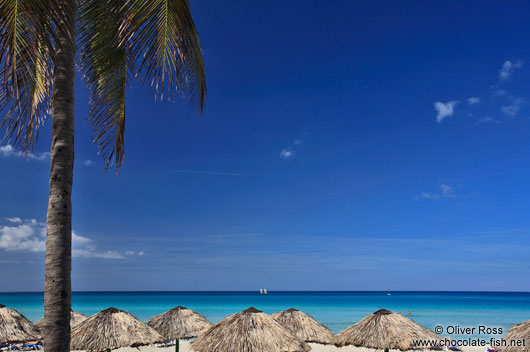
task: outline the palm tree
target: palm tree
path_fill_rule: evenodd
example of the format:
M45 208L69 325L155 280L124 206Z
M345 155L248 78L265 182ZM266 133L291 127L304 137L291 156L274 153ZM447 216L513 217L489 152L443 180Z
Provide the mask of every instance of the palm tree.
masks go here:
M186 96L202 110L205 103L206 87L204 69L198 35L190 12L188 0L0 0L0 110L7 112L0 125L6 129L6 139L25 152L30 152L38 138L38 130L52 116L51 162L47 224L45 268L45 343L47 351L65 352L70 350L71 270L71 221L72 211L71 198L74 162L74 84L77 58L79 68L90 92L90 105L88 118L94 131L94 142L105 159L107 169L115 167L117 172L123 163L124 146L126 89L133 78L150 86L157 98L172 100L178 95Z

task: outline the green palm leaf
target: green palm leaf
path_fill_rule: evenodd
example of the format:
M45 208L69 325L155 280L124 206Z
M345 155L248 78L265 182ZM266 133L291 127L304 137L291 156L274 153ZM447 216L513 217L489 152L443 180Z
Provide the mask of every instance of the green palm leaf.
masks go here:
M124 153L125 111L126 88L131 79L136 78L152 87L158 99L174 100L178 94L186 97L203 111L206 97L205 73L198 35L192 18L187 0L80 0L79 23L80 67L90 92L90 106L88 118L94 130L94 142L107 162L107 168L115 163L117 170L122 165ZM0 127L6 126L6 138L26 151L31 149L38 135L38 130L51 114L53 61L55 29L61 18L61 9L57 0L1 0L0 5L0 105L0 110L7 111Z
M164 94L169 101L174 99L176 93L189 97L190 101L203 109L206 97L206 87L204 67L198 34L193 21L187 0L126 0L126 9L131 19L130 33L132 53L139 63L138 69L134 74L155 89L156 96L164 100Z
M115 162L117 170L122 165L124 151L125 109L126 89L130 80L137 77L154 87L156 96L161 98L174 99L177 93L190 98L190 102L198 104L202 112L206 96L205 74L198 36L186 0L86 0L81 3L80 14L80 47L81 55L80 66L85 80L90 91L90 103L89 118L95 133L94 140L107 162L107 168Z
M134 61L128 58L129 49L124 28L126 24L122 0L86 0L81 4L80 13L80 67L90 92L90 106L88 118L94 130L94 142L106 160L108 168L114 160L117 168L121 167L124 152L125 112L125 96L127 84L127 71L133 68Z
M55 1L33 0L5 0L0 3L0 84L3 88L0 92L0 110L7 110L5 117L0 123L0 127L6 126L6 138L26 151L31 150L38 135L38 129L45 121L51 112L52 64L54 37L53 13L50 5Z

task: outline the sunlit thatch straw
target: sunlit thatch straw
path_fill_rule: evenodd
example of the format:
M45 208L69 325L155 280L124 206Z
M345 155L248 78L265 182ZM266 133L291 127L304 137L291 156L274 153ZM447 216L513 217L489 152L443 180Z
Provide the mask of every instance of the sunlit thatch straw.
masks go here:
M87 319L87 316L84 315L75 311L71 310L71 314L70 325L72 329ZM42 332L44 330L45 322L44 318L41 319L35 323L36 327Z
M5 343L13 343L26 342L32 340L37 339L39 335L39 330L31 321L17 311L0 304L0 342Z
M73 329L71 336L71 350L84 350L92 352L97 352L115 349L122 347L134 347L162 342L166 339L155 330L139 320L129 313L115 308L108 308L90 317Z
M506 334L503 338L507 346L498 348L499 352L530 352L530 320L514 325ZM524 341L524 347L522 344Z
M147 324L159 332L160 334L168 339L184 339L196 337L213 325L203 316L195 311L179 306L178 306L149 320Z
M433 332L421 326L410 319L400 314L383 309L381 309L372 314L368 315L359 322L336 335L333 342L336 346L340 347L350 345L375 349L379 350L390 349L398 349L402 351L409 350L420 350L435 349L439 351L440 347L428 347L414 345L420 341L431 342L437 342L442 339Z
M300 339L306 342L312 342L324 344L331 344L333 337L333 332L325 326L317 321L311 316L308 314L293 308L273 314L272 317L282 325L290 330Z
M309 345L299 339L289 330L285 328L270 316L252 307L244 311L231 315L210 328L191 343L192 350L199 352L306 352L311 349Z

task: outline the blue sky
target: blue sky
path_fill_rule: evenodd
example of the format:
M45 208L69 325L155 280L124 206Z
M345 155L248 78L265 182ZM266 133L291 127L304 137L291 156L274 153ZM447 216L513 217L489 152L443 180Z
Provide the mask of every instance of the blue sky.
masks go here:
M256 290L263 286L271 290L477 290L530 291L528 254L530 226L528 206L530 199L530 13L527 1L446 1L442 2L344 1L192 1L192 8L203 46L209 93L207 108L202 116L184 102L157 104L146 88L135 84L128 94L125 163L118 176L104 170L104 162L96 155L87 121L87 94L80 78L77 83L76 108L76 162L73 201L74 254L73 290ZM0 274L4 291L41 291L43 286L43 225L46 213L49 164L49 124L30 160L23 158L4 140L0 151Z

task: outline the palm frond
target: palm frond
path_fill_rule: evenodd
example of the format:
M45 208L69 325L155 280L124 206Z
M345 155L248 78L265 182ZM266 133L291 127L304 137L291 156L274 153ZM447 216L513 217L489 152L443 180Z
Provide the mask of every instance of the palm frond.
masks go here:
M188 0L126 0L125 8L131 21L129 39L130 37L132 54L139 62L138 69L134 74L155 89L156 96L163 100L165 95L168 100L173 100L177 94L188 97L192 104L196 104L203 110L206 98L206 85L204 67L198 34L190 10Z
M143 83L149 83L155 90L156 97L172 99L178 94L189 97L191 103L197 103L202 111L206 97L206 87L203 61L198 36L189 8L188 0L86 0L81 3L79 28L81 60L80 67L90 92L90 101L89 120L94 130L94 142L107 161L107 168L115 162L117 170L122 165L124 151L125 109L126 89L130 80L139 77Z
M107 161L107 169L115 160L117 170L122 165L124 152L125 106L126 89L128 80L127 72L133 70L134 60L127 59L130 52L126 38L126 34L122 0L84 0L80 8L80 21L79 25L81 58L80 63L81 70L90 92L90 106L88 118L94 130L94 142Z
M45 122L51 111L53 49L54 43L53 4L55 0L46 1L42 0L5 0L0 3L0 87L0 111L7 111L5 116L0 123L0 128L6 126L5 138L26 151L30 151L38 135L38 129Z

